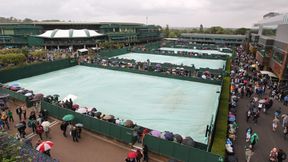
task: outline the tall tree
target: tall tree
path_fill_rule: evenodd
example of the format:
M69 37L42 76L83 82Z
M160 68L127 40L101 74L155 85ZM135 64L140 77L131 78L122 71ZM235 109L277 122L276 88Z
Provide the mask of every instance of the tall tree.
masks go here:
M204 29L202 24L200 24L200 33L203 33Z
M167 24L165 29L164 32L164 37L167 38L169 37L170 30L169 29L169 25Z

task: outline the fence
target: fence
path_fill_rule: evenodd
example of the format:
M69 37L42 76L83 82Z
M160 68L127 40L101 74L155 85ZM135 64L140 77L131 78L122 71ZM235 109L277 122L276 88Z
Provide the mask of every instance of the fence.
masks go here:
M127 144L130 144L133 140L133 130L119 125L101 120L85 115L60 107L56 105L53 105L47 102L43 101L41 103L41 109L46 109L48 112L48 114L58 119L62 120L63 116L70 114L74 115L75 117L74 121L77 123L82 123L84 126L84 128L96 133L98 133L117 140Z
M210 152L205 151L189 146L170 141L165 140L148 135L146 135L144 139L144 143L148 146L149 151L150 151L178 160L185 162L219 162L223 161L223 157L213 154Z
M101 51L100 54L101 56L108 57L112 57L128 53L128 49L126 46L125 48L117 49L112 49L112 50L110 49Z
M0 79L0 83L4 83L9 82L16 80L34 76L62 69L70 67L76 65L77 63L75 60L71 59L66 59L62 60L58 60L51 62L45 62L37 63L20 67L9 69L1 70L0 73L1 78Z
M190 81L198 82L203 83L218 85L221 85L221 81L219 80L210 80L206 79L206 80L201 78L191 77L179 76L162 73L157 72L141 71L137 69L124 68L103 66L95 64L81 63L81 65L92 67L95 67L105 69L114 70L118 71L134 73L139 74L149 75L161 77L176 79Z

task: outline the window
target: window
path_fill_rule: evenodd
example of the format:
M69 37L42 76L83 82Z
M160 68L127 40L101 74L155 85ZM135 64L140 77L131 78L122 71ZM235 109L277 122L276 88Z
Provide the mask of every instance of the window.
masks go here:
M277 61L278 63L282 64L283 62L284 56L284 52L280 51L282 50L278 48L274 48L273 57L273 59Z

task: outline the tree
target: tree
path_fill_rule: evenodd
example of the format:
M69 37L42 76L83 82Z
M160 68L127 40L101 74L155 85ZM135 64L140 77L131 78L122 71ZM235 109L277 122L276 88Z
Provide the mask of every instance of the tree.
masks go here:
M245 28L239 28L235 30L235 34L245 35L248 30L249 32L249 29Z
M170 33L169 26L167 23L165 30L164 31L164 37L167 38L169 37L169 31Z
M200 30L199 28L201 34L202 32L203 34L204 30L203 25L201 23L200 26Z

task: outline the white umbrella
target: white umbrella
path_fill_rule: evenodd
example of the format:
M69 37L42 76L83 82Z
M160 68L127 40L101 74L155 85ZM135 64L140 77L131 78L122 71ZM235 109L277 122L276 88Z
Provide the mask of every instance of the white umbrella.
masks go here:
M26 93L25 96L27 97L32 96L32 93Z
M77 99L77 96L73 95L74 94L70 94L68 95L65 97L64 97L62 101L66 101L66 100L70 101L68 100L71 99L73 101Z
M74 111L82 114L87 112L88 110L88 108L81 107L83 108L76 109L78 110Z
M44 123L43 121L41 125L44 127L49 127L50 126L50 122L48 121L44 121Z
M265 99L261 99L260 101L259 99L259 103L263 104L267 102L266 101Z

